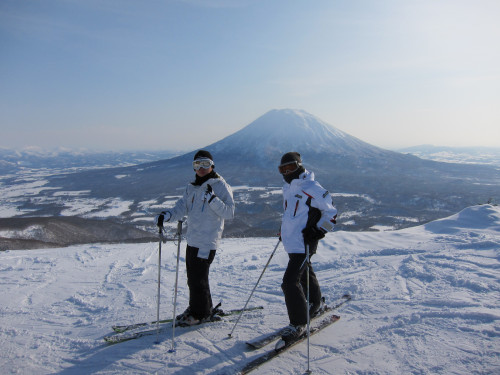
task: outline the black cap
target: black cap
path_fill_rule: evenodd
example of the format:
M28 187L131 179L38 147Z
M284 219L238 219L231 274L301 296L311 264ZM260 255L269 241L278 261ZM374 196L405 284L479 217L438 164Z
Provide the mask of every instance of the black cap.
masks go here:
M297 162L298 166L302 164L301 155L297 152L288 152L283 155L281 159L281 165L294 162Z
M200 150L194 155L194 159L193 160L204 158L207 158L213 161L213 158L210 152L204 150Z

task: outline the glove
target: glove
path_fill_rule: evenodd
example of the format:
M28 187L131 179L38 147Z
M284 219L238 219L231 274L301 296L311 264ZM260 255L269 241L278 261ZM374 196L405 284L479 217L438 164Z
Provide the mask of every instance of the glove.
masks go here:
M204 199L205 200L209 203L216 197L210 184L207 184L207 188L205 192Z
M161 228L163 227L163 226L164 221L169 221L171 217L171 213L167 211L163 211L158 215L156 216L155 221L156 225ZM166 217L167 215L167 219Z
M326 231L322 228L318 228L314 225L315 226L311 226L305 227L302 231L305 245L312 245L316 244L319 240L325 237L325 236Z

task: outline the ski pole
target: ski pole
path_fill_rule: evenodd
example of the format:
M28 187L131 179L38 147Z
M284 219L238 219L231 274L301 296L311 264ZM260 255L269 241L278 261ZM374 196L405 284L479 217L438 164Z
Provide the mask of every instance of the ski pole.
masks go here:
M310 365L310 282L309 278L310 274L310 251L309 246L310 245L306 244L306 271L307 283L306 281L307 289L307 367L306 374L311 374Z
M160 284L161 266L161 262L162 238L162 234L163 226L159 226L159 235L160 239L159 240L158 271L158 275L157 296L157 319L156 323L157 333L157 338L156 343L159 343L159 325L160 317L159 319L160 305Z
M178 285L179 262L180 254L181 239L182 231L182 221L178 221L177 232L178 241L177 254L176 267L175 286L174 291L173 316L172 339L172 343L171 348L168 352L175 352L175 342L176 310L176 305Z
M238 318L233 327L231 331L227 336L232 337L232 335L247 306L262 277L279 245L281 241L281 237L280 236L279 240L271 254L258 280L246 302L244 306L241 314L239 314Z

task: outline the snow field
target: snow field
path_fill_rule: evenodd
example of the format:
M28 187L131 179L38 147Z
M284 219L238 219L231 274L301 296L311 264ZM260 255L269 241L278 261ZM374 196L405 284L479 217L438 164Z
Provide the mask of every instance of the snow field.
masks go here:
M486 205L471 207L451 217L414 228L390 232L335 232L327 235L312 259L324 295L329 299L347 293L352 294L353 300L340 310L341 320L311 338L311 368L314 374L500 374L500 208ZM231 374L263 350L249 351L244 342L288 324L280 283L288 258L280 244L249 305L263 305L265 309L244 313L231 338L227 338L237 317L193 328L176 328L175 352L170 354L172 335L170 330L162 334L158 345L154 335L111 346L105 345L101 337L111 333L111 325L155 320L157 299L158 243L143 244L83 245L66 248L0 252L0 346L0 374ZM224 238L211 269L211 285L214 304L221 300L225 309L242 308L277 242L277 238ZM162 244L161 281L161 318L171 317L177 248L175 243ZM258 369L255 373L276 375L303 374L306 368L306 344L302 343ZM186 243L182 241L177 312L182 312L187 305L188 295L183 255Z

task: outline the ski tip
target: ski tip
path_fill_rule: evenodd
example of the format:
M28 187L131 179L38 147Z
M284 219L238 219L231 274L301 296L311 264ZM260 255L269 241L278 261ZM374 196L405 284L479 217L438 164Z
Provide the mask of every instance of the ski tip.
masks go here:
M251 342L246 342L246 344L249 348L253 349L257 349L260 348Z
M348 300L352 299L351 295L348 293L345 294L341 297Z

